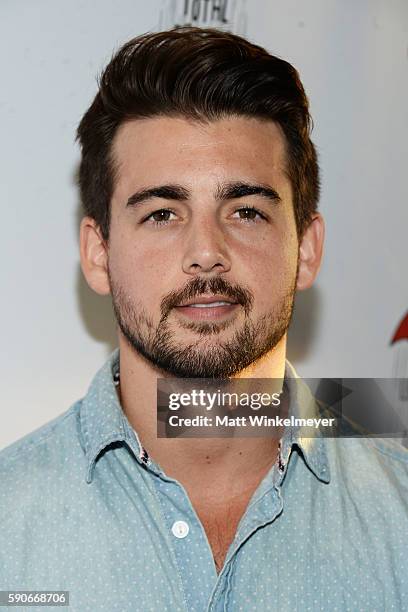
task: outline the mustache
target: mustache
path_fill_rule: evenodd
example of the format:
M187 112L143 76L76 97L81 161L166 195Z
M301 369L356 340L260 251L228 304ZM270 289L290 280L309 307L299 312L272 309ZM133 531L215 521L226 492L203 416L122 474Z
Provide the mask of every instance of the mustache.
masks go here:
M172 309L187 300L191 300L204 294L222 294L241 304L244 308L246 315L251 310L253 302L253 297L250 291L237 285L231 285L220 277L214 277L206 279L198 277L192 280L182 291L173 291L161 301L161 315L164 319Z

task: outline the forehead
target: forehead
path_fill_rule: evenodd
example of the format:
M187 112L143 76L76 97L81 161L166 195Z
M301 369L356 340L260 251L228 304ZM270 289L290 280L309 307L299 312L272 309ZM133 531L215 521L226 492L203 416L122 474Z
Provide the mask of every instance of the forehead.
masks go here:
M153 118L131 120L122 124L115 135L112 150L117 172L116 187L123 188L152 184L158 181L183 181L193 183L205 178L207 183L212 178L222 180L233 178L244 178L262 181L287 181L285 172L286 144L285 137L279 125L271 121L236 116L205 122L179 117L158 116Z

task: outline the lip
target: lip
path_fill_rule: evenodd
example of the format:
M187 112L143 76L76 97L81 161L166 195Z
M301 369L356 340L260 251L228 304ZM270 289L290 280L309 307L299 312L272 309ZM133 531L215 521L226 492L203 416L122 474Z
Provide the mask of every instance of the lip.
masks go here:
M183 316L193 321L210 321L227 319L236 313L237 310L240 305L237 303L228 303L230 304L202 307L197 307L193 305L185 305L177 307L175 310ZM195 302L198 303L212 303L208 301L206 302ZM218 298L217 302L222 301Z
M227 302L232 305L238 304L232 300L232 299L228 297L223 295L218 294L216 295L203 295L199 297L188 300L184 302L177 308L181 308L195 304L209 304L213 302Z

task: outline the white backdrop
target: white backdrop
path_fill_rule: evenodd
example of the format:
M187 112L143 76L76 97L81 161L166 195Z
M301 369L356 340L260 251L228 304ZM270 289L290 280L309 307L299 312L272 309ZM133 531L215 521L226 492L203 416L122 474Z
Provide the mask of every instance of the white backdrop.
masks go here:
M321 206L327 225L325 259L316 287L299 295L289 346L289 357L304 376L394 376L397 351L403 365L407 363L407 340L390 347L390 340L408 305L406 270L408 215L407 211L408 3L402 0L241 0L218 2L190 2L186 18L183 14L184 1L90 0L2 0L0 7L0 109L1 127L0 192L2 216L1 264L2 390L0 421L0 449L62 412L86 392L91 379L117 342L109 300L91 294L80 274L77 237L79 206L74 177L80 154L73 140L78 122L97 91L95 78L119 45L137 34L188 21L200 11L199 24L218 26L217 17L228 22L222 26L242 34L293 63L299 70L310 99L315 124L314 139L320 154L323 184ZM204 20L204 7L215 3L214 22Z

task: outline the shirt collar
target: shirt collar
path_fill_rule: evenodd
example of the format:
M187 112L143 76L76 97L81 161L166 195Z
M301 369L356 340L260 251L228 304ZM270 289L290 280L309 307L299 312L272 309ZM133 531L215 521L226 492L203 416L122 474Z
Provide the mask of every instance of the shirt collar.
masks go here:
M114 381L115 374L119 371L119 349L116 349L95 376L81 405L80 414L81 431L87 466L86 477L87 483L91 482L96 461L101 452L110 445L116 442L126 443L134 453L138 462L143 463L143 450L137 435L131 427L120 405ZM315 437L308 437L302 436L302 429L296 425L285 430L281 443L281 457L286 464L294 444L298 446L307 465L317 478L326 483L330 482L330 474L325 445L325 441L318 430ZM309 388L297 374L290 362L286 360L285 371L285 380L289 390L290 403L288 416L303 417L311 417L310 409L314 411L315 401Z
M315 435L311 437L305 435L305 430L300 426L293 426L285 429L281 443L281 454L284 464L288 459L292 448L295 444L299 448L306 464L318 479L326 483L330 483L330 472L325 441L319 429L315 430ZM304 381L300 378L295 369L290 362L286 359L285 370L285 381L288 387L290 398L288 416L293 416L297 418L309 418L318 417L317 406L316 401L311 391Z
M119 368L119 349L115 349L103 366L96 374L82 403L80 411L80 420L82 437L87 463L86 479L89 484L92 480L95 464L100 453L112 443L121 442L128 445L132 450L136 450L136 457L140 454L140 446L120 405L114 382L114 376Z

